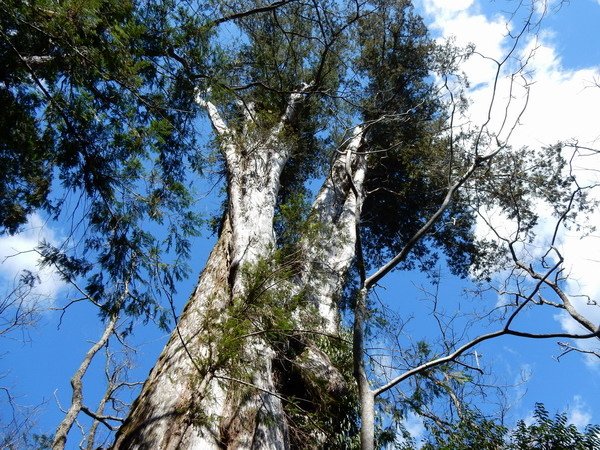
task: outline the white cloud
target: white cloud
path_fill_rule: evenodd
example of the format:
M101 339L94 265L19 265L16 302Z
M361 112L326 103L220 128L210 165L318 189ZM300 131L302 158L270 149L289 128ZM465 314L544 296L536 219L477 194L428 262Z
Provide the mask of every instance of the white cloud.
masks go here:
M500 16L491 20L482 14L478 13L478 8L474 8L473 1L468 0L452 2L441 0L425 0L424 9L427 16L433 19L429 26L434 33L438 35L438 41L443 42L451 39L457 46L465 48L470 45L476 44L475 50L488 58L475 56L466 61L462 68L468 75L471 84L476 86L482 83L488 84L493 77L495 66L489 58L499 59L505 54L504 39L508 31L507 26L508 21Z
M534 415L534 411L532 409L525 417L523 420L524 424L528 427L533 426L536 420L536 419Z
M556 7L556 6L560 6L560 3L565 0L535 0L534 4L536 12L540 13L544 13Z
M592 415L589 407L586 403L581 396L577 395L573 397L573 406L569 407L567 417L568 423L576 426L577 428L582 429L591 423L592 419Z
M422 439L425 433L425 426L422 417L418 416L411 412L409 412L406 418L403 423L406 430L412 437L417 445L417 448L421 448L422 444Z
M460 12L466 10L472 6L475 0L454 0L450 1L446 0L425 0L424 5L427 13L432 14L453 13Z
M594 145L600 135L597 119L597 112L600 99L600 88L589 87L600 70L600 66L574 71L567 70L560 67L560 63L552 49L542 45L535 52L534 64L532 68L535 83L532 87L528 106L522 120L524 125L517 130L515 140L525 145L547 145L562 140L570 140L576 137L581 145Z
M510 135L509 143L516 149L526 146L538 148L560 142L569 142L575 139L581 145L600 148L600 126L597 119L600 102L600 87L593 85L600 77L600 65L595 61L582 69L571 69L564 66L555 43L558 39L551 30L540 29L536 35L523 36L520 46L496 87L494 109L487 129L505 139L525 104L525 87L529 88L529 96L524 114L519 117L518 124ZM510 18L498 14L492 17L485 16L478 4L468 0L453 2L441 0L423 0L424 11L434 20L429 27L442 39L453 37L458 45L476 44L476 51L482 55L475 54L462 66L473 87L469 93L472 104L465 119L475 126L485 123L492 98L495 63L489 59L501 60L514 42L506 33L510 28ZM565 269L569 276L566 286L578 310L595 323L600 322L600 236L594 235L583 238L575 231L562 234L557 246L565 260ZM600 157L580 157L572 161L576 177L581 184L600 183ZM527 249L534 257L544 250L554 228L550 218L538 225L536 241ZM488 211L491 220L510 235L512 224L496 211ZM575 322L563 315L556 315L563 330L573 330ZM521 72L522 78L510 79L509 74L527 60L526 68ZM556 0L537 2L538 9L552 8ZM600 224L600 211L591 214L589 224ZM578 293L585 294L591 299L573 296ZM507 114L505 108L510 99L511 105ZM479 231L488 228L479 223ZM600 200L600 191L595 198ZM589 305L595 301L599 305ZM580 345L592 345L588 342Z
M527 384L533 379L534 368L531 364L527 363L522 363L519 367L519 372L515 374L513 379L511 392L509 400L510 400L512 406L520 406L527 392Z
M560 325L564 332L571 334L585 334L590 332L586 329L565 312L562 313L555 315L555 319ZM596 323L600 323L600 315L597 308L592 309L583 304L577 299L572 299L578 311L589 319ZM596 339L586 339L584 340L576 340L574 343L575 346L585 352L593 352L600 353L600 342ZM588 367L598 370L600 363L598 357L591 353L584 353L584 360Z
M58 240L53 230L48 227L39 215L34 214L29 217L28 222L20 233L11 236L7 235L0 237L0 280L4 286L4 291L10 292L24 270L30 271L39 278L39 283L29 295L29 301L36 302L45 307L52 305L57 295L64 285L59 276L49 267L39 268L39 254L33 249L43 240L55 244Z
M594 142L600 135L596 118L597 106L600 100L600 88L590 87L600 74L600 64L579 70L571 70L564 68L553 42L558 39L551 30L542 30L534 35L524 35L521 39L520 47L507 62L505 75L509 75L523 62L528 61L523 74L534 83L530 86L530 97L522 122L512 140L515 145L545 145L577 136L582 143ZM477 53L470 58L461 66L473 87L469 95L473 104L468 114L477 126L486 119L493 92L492 88L497 67L496 61L501 61L508 53L514 42L509 33L516 34L520 30L513 29L510 17L499 14L489 17L480 12L479 6L471 1L424 0L424 11L432 20L430 27L441 41L453 38L456 45L463 47L473 44ZM510 78L501 77L496 90L496 109L491 117L502 118L507 99L513 98L513 120L524 105L525 81L517 78L514 84L510 85ZM499 125L491 127L491 131L498 131Z
M575 425L579 430L583 429L592 422L593 415L592 415L590 406L583 400L583 396L578 395L573 396L572 405L568 406L564 411L567 417L568 424ZM531 410L525 415L523 421L527 427L531 426L536 423L535 411Z
M530 104L523 120L525 125L515 133L515 139L525 145L535 146L576 139L580 145L593 147L597 145L600 134L600 128L597 121L597 110L600 103L600 88L590 87L600 68L594 67L578 70L569 70L562 67L553 50L543 45L541 63L536 63L535 72L536 83L532 91ZM600 237L596 235L582 236L574 230L564 232L558 247L565 260L565 273L569 275L566 285L576 309L595 324L600 324L600 279L597 275L600 271ZM600 158L596 157L578 157L573 161L574 173L581 185L590 185L599 182ZM573 319L567 320L565 315L561 315L560 323L565 331L573 331ZM597 341L578 341L578 345L587 350L598 349ZM588 223L593 225L600 222L600 211L595 211L588 217ZM600 200L600 191L591 191L591 199ZM591 362L598 359L587 357L586 361ZM579 293L587 297L576 297ZM578 332L584 331L579 327Z

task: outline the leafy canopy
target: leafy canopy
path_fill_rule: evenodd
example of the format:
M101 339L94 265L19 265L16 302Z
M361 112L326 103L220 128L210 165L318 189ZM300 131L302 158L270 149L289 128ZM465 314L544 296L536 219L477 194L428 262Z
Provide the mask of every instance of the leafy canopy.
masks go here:
M187 270L183 263L189 251L189 237L198 233L199 219L193 211L193 197L188 184L194 171L202 168L202 156L198 153L194 123L196 113L193 92L199 82L190 78L190 67L203 65L208 56L207 33L186 15L187 27L176 27L176 19L184 16L173 1L139 2L124 0L70 0L58 2L47 0L1 0L0 5L0 108L7 113L0 118L0 232L14 233L26 222L29 214L41 209L51 216L72 222L67 240L55 246L45 241L39 248L44 264L54 265L68 282L87 275L85 295L109 313L124 304L129 313L151 315L156 306L154 299L160 289L170 291ZM153 221L161 232L148 232ZM185 66L179 62L183 54L187 62ZM168 265L163 255L172 254Z

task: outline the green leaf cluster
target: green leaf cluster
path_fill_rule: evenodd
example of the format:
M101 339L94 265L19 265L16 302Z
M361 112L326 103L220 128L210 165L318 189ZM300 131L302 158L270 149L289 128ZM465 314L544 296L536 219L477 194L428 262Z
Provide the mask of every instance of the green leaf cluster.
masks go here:
M464 450L471 449L508 450L593 450L600 447L600 425L588 425L582 431L574 425L568 423L566 414L561 413L552 418L542 403L537 403L534 410L532 423L528 425L521 419L513 430L469 411L454 428L444 430L434 427L430 430L431 436L426 444L422 448L426 450Z
M102 308L103 314L112 314L122 307L131 316L155 317L162 325L166 324L158 298L173 295L176 282L187 274L186 260L190 251L190 238L198 234L201 221L195 212L191 184L195 171L202 170L202 157L198 151L195 118L194 89L201 83L195 78L209 59L208 32L190 12L169 1L71 0L57 2L49 0L4 0L0 2L0 108L7 113L0 116L0 233L16 233L31 214L42 209L50 218L72 221L67 240L53 246L44 241L38 249L45 265L53 265L69 283L77 281L87 297Z
M568 423L566 414L561 413L552 418L543 404L537 403L533 414L534 422L528 426L523 420L518 422L516 429L511 434L508 449L521 450L590 450L600 448L600 425L587 425L583 430L579 430L575 425Z

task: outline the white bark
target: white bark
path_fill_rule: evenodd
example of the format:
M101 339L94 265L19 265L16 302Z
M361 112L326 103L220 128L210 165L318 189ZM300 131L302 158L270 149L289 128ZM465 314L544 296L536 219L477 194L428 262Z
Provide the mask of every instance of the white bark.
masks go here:
M197 287L181 317L176 329L151 373L126 422L119 432L114 449L198 449L205 450L222 448L283 450L288 447L286 426L281 399L276 395L272 367L273 352L259 335L245 340L238 363L246 365L247 378L237 380L228 373L217 353L221 326L227 318L229 307L244 301L246 282L243 269L268 256L275 244L273 221L281 173L290 153L289 145L280 138L287 122L292 120L298 103L304 97L304 91L291 95L288 107L278 123L265 135L239 134L230 129L213 104L201 99L197 100L206 110L219 139L229 176L227 217L219 240L209 259Z
M195 291L192 295L179 321L178 325L150 374L140 395L133 405L129 417L120 430L114 445L114 449L157 449L196 448L215 449L219 448L218 420L202 420L202 416L209 418L218 413L225 397L221 384L215 379L213 370L200 365L202 359L208 358L215 347L214 337L211 330L223 320L217 314L225 309L229 301L227 276L229 267L229 243L231 239L231 229L227 220L221 236L212 252Z
M364 130L359 126L354 129L353 134L344 152L340 152L335 160L330 174L325 181L312 207L312 219L318 224L316 236L308 236L303 244L307 260L303 282L312 287L316 305L324 322L323 331L335 335L338 331L339 320L338 305L339 296L342 291L346 274L355 256L356 238L356 222L362 207L362 187L366 172L366 156L357 154L362 142ZM359 199L352 188L352 183L359 192Z
M365 338L364 334L367 309L367 299L368 291L364 286L359 293L354 311L353 342L353 352L354 376L358 386L361 422L360 435L361 450L373 450L375 437L375 416L374 401L375 397L370 385L365 368Z
M245 136L247 147L236 147L233 133L223 127L224 123L214 108L211 119L221 137L230 175L229 210L220 238L208 261L197 287L181 317L178 325L147 381L126 422L119 432L114 449L283 449L288 448L287 428L281 400L276 392L272 368L273 352L260 337L248 339L239 358L249 367L250 379L234 380L223 368L204 363L216 359L219 325L225 321L228 307L244 298L245 281L240 269L267 256L274 246L273 221L280 174L289 155L283 144L273 132L263 141L254 141ZM362 138L362 129L358 129L344 153L340 153L313 206L313 216L322 226L318 228L318 244L311 246L306 242L307 270L300 283L313 285L314 300L322 317L325 331L336 333L338 325L337 298L354 255L356 222L363 200L356 198L352 183L361 190L366 170L365 157L355 155ZM305 369L330 378L333 390L340 389L342 379L326 357L313 349L302 356ZM347 170L347 165L353 169L351 184ZM279 124L273 131L280 133L283 129Z

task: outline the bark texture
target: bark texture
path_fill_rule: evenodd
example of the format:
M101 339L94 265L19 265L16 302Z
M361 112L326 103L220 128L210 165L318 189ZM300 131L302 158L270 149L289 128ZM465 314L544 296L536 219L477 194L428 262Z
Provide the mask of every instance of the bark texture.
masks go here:
M219 410L224 401L225 393L219 380L215 378L216 368L206 368L200 360L208 357L217 348L214 339L214 326L223 321L218 312L225 310L229 301L228 285L229 249L232 234L230 225L227 219L222 233L208 260L197 286L180 318L178 325L150 374L124 425L120 429L114 445L114 449L138 449L219 448L220 436L217 423L208 419Z
M228 173L228 208L219 239L169 341L147 380L115 442L114 449L290 449L289 430L284 405L287 390L276 350L263 335L259 318L256 331L245 336L241 347L232 357L224 347L232 311L244 311L252 307L249 289L248 269L272 256L275 246L274 219L280 176L292 150L283 137L286 123L293 119L296 108L305 92L291 94L287 109L279 122L266 133L258 135L245 125L232 130L211 103L199 99L199 103L205 107L219 138ZM316 314L317 332L334 334L338 332L338 298L347 271L354 257L356 218L361 205L354 189L362 186L366 166L364 158L355 155L362 138L362 130L357 129L346 150L335 156L331 171L313 204L311 219L319 224L317 231L301 240L302 255L301 270L291 282L290 293L307 290L308 310L291 312L301 324L304 316L310 316L313 328ZM303 349L292 363L312 380L322 380L332 393L346 388L343 378L324 353L303 339Z

